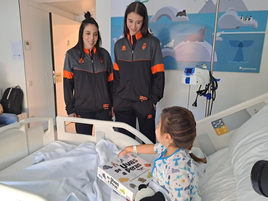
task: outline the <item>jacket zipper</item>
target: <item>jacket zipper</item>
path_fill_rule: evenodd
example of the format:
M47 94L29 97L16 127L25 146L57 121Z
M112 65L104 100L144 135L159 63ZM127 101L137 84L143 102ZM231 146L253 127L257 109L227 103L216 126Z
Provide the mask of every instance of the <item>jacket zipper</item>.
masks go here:
M134 66L133 68L134 65L133 63L134 51L134 40L133 43L131 46L132 60L131 65L132 63L132 69L131 67L132 71L132 75L133 73ZM132 92L132 88L133 78L132 76L131 83L131 90ZM129 100L130 102L130 98L129 96ZM133 39L132 38L132 40L133 40ZM130 42L130 41L129 40L129 42ZM135 45L136 47L136 44Z
M93 75L93 83L94 81L93 94L95 95L94 98L94 107L96 111L96 99L95 90L96 86L95 71L94 67L93 54L91 58L92 63Z

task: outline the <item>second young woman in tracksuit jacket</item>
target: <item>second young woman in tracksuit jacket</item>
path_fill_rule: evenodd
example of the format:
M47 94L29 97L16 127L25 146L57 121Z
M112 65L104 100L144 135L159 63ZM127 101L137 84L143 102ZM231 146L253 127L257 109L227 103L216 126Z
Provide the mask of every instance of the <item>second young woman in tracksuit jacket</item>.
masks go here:
M124 122L136 128L136 117L138 118L140 131L150 139L155 144L155 107L158 101L163 97L164 85L164 67L162 54L159 40L148 32L148 17L146 8L142 2L132 2L126 10L124 21L124 33L125 37L117 41L114 48L114 53L115 57L114 64L114 85L115 89L114 100L114 109L116 121ZM125 133L127 134L133 137L130 133Z
M113 75L112 71L113 65L109 53L103 48L99 47L101 40L99 33L98 26L95 20L91 17L89 12L85 14L86 19L81 24L79 32L79 40L77 45L71 49L67 51L64 66L64 96L66 105L66 109L68 116L104 120L111 120L112 116L111 110L112 106ZM92 132L92 126L85 124L76 124L76 133L91 134Z

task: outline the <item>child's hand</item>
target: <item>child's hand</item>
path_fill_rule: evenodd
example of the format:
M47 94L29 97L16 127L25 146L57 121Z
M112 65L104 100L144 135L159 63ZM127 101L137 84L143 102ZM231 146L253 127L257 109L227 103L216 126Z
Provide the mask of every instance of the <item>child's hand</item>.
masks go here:
M127 146L129 147L125 147L118 155L118 156L122 156L128 154L128 153L132 153L133 151L133 146Z

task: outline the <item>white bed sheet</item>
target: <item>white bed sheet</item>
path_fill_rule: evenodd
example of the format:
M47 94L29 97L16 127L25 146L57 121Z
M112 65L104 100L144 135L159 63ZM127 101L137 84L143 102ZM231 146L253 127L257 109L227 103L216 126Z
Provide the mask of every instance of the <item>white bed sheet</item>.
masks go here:
M99 179L97 177L97 168L98 166L111 160L116 157L120 151L115 144L107 140L101 139L96 145L93 143L84 143L78 146L58 141L53 142L19 161L0 172L0 183L12 186L44 197L50 201L125 201L125 199L115 192L109 186ZM151 187L156 191L160 191L164 193L160 186L154 185L152 183ZM154 156L151 156L149 162L154 161Z
M236 183L230 159L229 149L228 147L220 150L208 157L208 164L205 173L200 175L199 188L203 201L237 201L236 188Z
M119 152L118 148L114 144L109 141L101 140L96 145L92 143L85 143L78 146L57 141L50 144L37 151L0 172L0 182L21 189L40 195L52 201L89 201L106 201L108 200L123 201L124 199L116 193L106 184L97 178L97 167L102 164L116 157Z

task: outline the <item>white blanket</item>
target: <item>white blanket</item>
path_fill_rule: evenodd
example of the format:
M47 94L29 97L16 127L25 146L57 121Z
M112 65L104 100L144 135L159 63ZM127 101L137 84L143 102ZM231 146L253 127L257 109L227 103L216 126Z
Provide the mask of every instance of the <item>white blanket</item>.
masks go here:
M48 152L44 151L33 154L35 156L30 165L20 164L14 166L6 170L0 171L0 182L12 186L43 196L51 201L89 201L125 200L121 197L112 191L110 187L97 178L97 168L98 166L115 158L120 150L112 143L101 139L96 145L92 143L87 143L77 146L71 145L61 142L53 142L56 149ZM18 171L18 166L21 169Z

